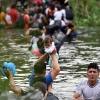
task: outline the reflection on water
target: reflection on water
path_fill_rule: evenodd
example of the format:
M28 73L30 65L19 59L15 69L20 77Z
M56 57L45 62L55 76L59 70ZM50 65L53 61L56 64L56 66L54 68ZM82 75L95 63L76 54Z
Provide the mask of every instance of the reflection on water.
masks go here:
M87 64L88 64L91 62L97 62L99 65L100 53L100 42L99 35L100 29L97 27L90 27L84 28L86 27L81 27L77 29L77 30L79 34L78 40L77 41L70 44L66 43L61 47L60 52L60 58L59 62L61 70L60 73L54 81L53 86L53 91L60 99L61 100L71 100L72 97L76 87L77 83L81 81L82 80L86 79L85 75L86 69ZM24 31L22 30L1 30L0 33L0 64L1 64L5 61L9 61L14 62L17 67L17 72L14 78L15 80L15 82L18 87L25 88L25 86L28 86L29 76L32 69L33 65L37 59L37 57L32 55L28 49L28 48L30 44L30 38L32 37L25 37L24 35ZM9 83L7 79L4 77L0 76L0 89L1 91L5 90L6 91L10 91ZM49 70L49 67L47 67L47 70Z

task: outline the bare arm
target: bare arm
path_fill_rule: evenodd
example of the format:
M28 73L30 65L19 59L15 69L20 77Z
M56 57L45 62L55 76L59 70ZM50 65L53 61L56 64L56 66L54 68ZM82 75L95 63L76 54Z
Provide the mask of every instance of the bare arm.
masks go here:
M10 21L6 19L5 18L5 22L8 24L6 25L12 25Z
M68 29L66 34L69 35L72 30L70 29Z
M73 100L84 100L80 98L80 94L76 93L75 93L73 97Z
M43 19L45 24L48 24L48 22L46 18L46 17Z
M9 76L9 81L11 90L16 94L20 96L22 95L22 94L21 90L16 87L12 74L12 71L10 70L8 70Z
M30 28L26 31L26 33L24 34L29 35L31 30L32 30L34 29Z
M37 61L37 62L41 62L45 61L45 60L48 56L48 54L46 53L42 55Z
M51 55L53 63L53 69L51 73L53 81L58 74L59 74L60 70L60 69L57 59L55 55L56 54L56 50L54 50Z
M34 19L30 20L31 19L27 20L27 23L30 24L34 22L35 20Z
M51 92L52 94L52 82L48 87L48 92Z

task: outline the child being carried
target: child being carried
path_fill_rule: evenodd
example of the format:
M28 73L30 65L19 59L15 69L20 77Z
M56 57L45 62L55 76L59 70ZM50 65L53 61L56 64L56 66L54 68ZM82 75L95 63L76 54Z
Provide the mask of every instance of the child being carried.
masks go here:
M49 36L46 36L44 40L44 44L45 52L49 54L51 53L52 53L55 48L56 50L56 48L53 41L52 42L52 38L48 35ZM53 64L52 61L52 57L49 55L49 59L48 63L51 68ZM57 52L55 55L58 60L59 58L59 56Z

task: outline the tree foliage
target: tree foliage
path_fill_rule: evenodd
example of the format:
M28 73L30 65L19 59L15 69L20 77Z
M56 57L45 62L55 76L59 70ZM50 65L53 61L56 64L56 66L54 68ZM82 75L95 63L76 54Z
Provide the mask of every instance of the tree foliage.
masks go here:
M76 25L80 26L80 25L84 26L88 25L86 26L100 26L100 0L69 0L70 5L72 5L73 10L75 17L74 21Z

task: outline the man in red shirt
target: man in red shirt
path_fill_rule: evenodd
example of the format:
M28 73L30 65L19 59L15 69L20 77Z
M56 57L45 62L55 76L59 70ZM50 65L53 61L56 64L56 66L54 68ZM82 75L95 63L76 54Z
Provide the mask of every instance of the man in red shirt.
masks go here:
M13 4L11 7L10 14L13 26L14 25L15 25L18 18L18 11L16 9L16 4Z
M24 13L23 17L25 25L24 24L24 29L28 29L30 25L31 24L35 21L33 17L30 21L29 12L28 8L24 8Z

